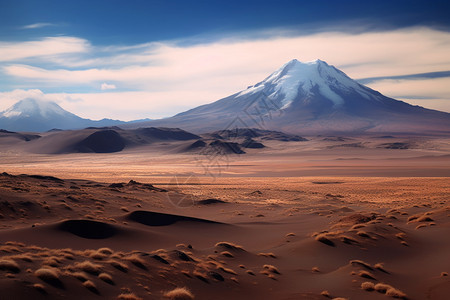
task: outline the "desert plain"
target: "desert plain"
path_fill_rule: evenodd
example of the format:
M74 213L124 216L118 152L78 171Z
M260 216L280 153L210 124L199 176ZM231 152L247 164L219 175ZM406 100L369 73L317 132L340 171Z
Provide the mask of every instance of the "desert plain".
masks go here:
M187 141L160 142L112 153L38 153L28 150L26 141L1 143L0 179L0 299L312 299L448 299L450 295L450 207L450 139L438 136L308 136L306 141L261 140L265 148L245 150L245 154L186 151Z

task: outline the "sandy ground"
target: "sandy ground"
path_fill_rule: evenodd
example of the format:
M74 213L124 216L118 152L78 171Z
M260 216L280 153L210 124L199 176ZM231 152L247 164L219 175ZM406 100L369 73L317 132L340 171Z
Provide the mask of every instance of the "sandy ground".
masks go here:
M246 155L215 156L171 153L165 144L110 154L75 154L53 155L31 154L4 147L0 149L2 156L0 182L0 299L192 299L334 299L447 299L450 294L450 214L449 195L450 155L448 139L408 139L409 149L379 149L380 143L393 143L392 139L355 139L348 141L327 141L318 138L305 142L267 142L267 149L250 149ZM169 292L182 286L191 292L181 291ZM405 142L404 137L393 142ZM21 174L40 174L35 177Z

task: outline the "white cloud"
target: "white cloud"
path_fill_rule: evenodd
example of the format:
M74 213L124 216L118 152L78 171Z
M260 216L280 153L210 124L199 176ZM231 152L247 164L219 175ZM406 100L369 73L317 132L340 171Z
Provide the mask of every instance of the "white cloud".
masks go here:
M26 25L21 28L26 29L35 29L44 27L53 26L55 25L51 23L35 23L33 24Z
M116 89L116 86L113 84L102 83L101 86L101 90L111 90Z
M450 112L450 94L449 90L450 84L450 77L443 78L423 79L382 80L381 80L368 84L368 86L376 90L381 91L385 95L397 99L405 101L414 105L419 105L427 108L440 110Z
M40 40L23 42L0 42L0 62L15 61L30 58L46 58L50 59L54 56L78 53L86 53L90 46L86 40L74 37L65 37L47 37Z
M182 46L174 42L151 43L127 46L94 47L87 40L71 37L54 37L32 42L12 43L0 43L0 60L9 62L0 66L8 80L16 80L22 86L46 88L58 86L69 91L75 87L78 91L84 88L89 91L99 87L107 92L108 81L133 92L117 92L65 94L67 100L59 100L74 112L90 118L99 117L132 118L169 116L196 105L211 102L239 91L262 80L281 65L294 58L304 61L320 58L341 69L353 78L391 76L450 70L450 33L426 28L411 28L399 30L379 32L352 33L330 32L299 36L274 32L259 39L235 39L229 38L196 45ZM426 97L440 100L440 108L450 112L450 84L443 84L435 79L430 79L427 84L420 84L416 81L377 81L370 86L391 97L411 98ZM78 102L68 101L72 97L83 100ZM436 89L433 82L438 85L439 95L435 95ZM107 98L116 99L113 106ZM126 106L122 104L126 98Z

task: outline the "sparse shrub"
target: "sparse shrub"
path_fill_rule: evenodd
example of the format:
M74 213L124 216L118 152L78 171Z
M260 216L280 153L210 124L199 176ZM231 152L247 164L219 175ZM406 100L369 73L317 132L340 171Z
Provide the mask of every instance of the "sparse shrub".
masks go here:
M84 282L88 280L88 278L84 272L73 272L75 273L71 273L69 274L82 282Z
M35 271L35 273L36 277L49 284L58 287L62 287L63 285L59 278L59 271L55 269L43 268L41 268Z
M20 254L22 255L18 255L13 258L18 259L28 262L33 262L33 258L31 256L24 254Z
M79 263L75 264L75 267L79 269L88 273L97 275L101 272L102 266L98 264L91 263L90 261L86 261Z
M259 256L269 257L274 258L276 258L276 255L273 253L258 253Z
M83 286L85 287L92 292L96 294L99 294L99 292L96 286L91 280L86 280L88 281L83 282Z
M47 294L47 292L44 286L44 285L37 283L32 285L34 286L33 287L38 291L43 294Z
M441 277L443 277L448 276L448 272L441 272Z
M142 269L147 270L147 267L144 265L145 261L136 254L133 254L127 257L124 257L125 260L129 261L135 265L136 266Z
M359 231L358 230L357 235L365 238L370 238L370 235L364 231Z
M335 243L331 240L327 238L325 234L320 234L315 237L315 240L325 244L329 246L335 247Z
M332 298L331 297L330 293L326 290L325 290L321 292L321 295L328 298Z
M390 285L382 283L379 283L374 286L375 290L381 293L386 293L386 292L389 288L393 288Z
M98 276L100 279L107 283L111 285L114 285L114 282L112 276L106 273L100 273Z
M392 287L390 287L386 292L386 296L390 296L395 298L406 299L407 297L407 295L401 291Z
M418 229L425 227L427 227L427 224L421 224L417 225L415 229L417 230Z
M267 264L262 267L272 273L279 274L281 274L277 268L278 267L276 267L272 265Z
M57 258L55 257L49 257L45 259L42 263L42 265L45 265L53 267L58 267L58 266L60 262L61 261Z
M362 289L367 291L371 291L375 290L375 286L374 283L370 282L363 282L361 285L361 287Z
M215 247L220 247L225 248L229 250L244 250L243 247L232 243L226 242L219 242L215 244Z
M124 263L117 261L116 261L113 260L109 262L112 266L120 271L124 272L125 274L128 270L128 266Z
M20 268L19 266L14 260L10 259L1 259L0 262L0 270L5 271L16 273L18 273L20 272Z
M420 222L431 222L434 220L428 216L424 215L422 216L416 219L418 220L415 221Z
M103 247L105 248L101 248L96 251L99 253L101 253L106 255L110 255L114 252L109 248Z
M122 293L124 294L120 294L117 299L120 300L143 300L143 299L137 296L133 293Z
M255 276L255 273L251 270L247 270L246 273L250 275Z
M177 288L164 294L164 297L173 300L190 300L194 299L194 295L186 288L184 287L180 287L182 288Z
M385 273L389 273L389 272L385 270L383 263L378 263L374 265L374 269L375 268Z
M365 268L369 270L373 270L374 269L370 266L371 265L363 261L359 260L351 260L350 263L351 265L356 266L360 266Z
M371 279L375 280L375 279L371 273L367 271L363 271L365 270L361 271L360 271L358 275L361 277L369 279Z
M234 257L233 254L228 251L224 251L220 253L222 255L226 257L233 258Z
M233 274L233 275L237 275L237 273L233 270L229 268L226 268L222 266L218 267L218 269L226 273Z

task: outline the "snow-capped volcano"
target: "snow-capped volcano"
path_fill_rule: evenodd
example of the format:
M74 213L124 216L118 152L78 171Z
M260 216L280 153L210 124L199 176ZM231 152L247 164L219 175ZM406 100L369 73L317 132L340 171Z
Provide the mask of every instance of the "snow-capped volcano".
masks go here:
M262 81L242 91L212 103L200 106L166 119L134 124L131 126L157 126L178 127L198 133L238 127L249 127L283 131L299 134L357 133L366 132L409 132L421 133L431 132L450 134L450 114L427 109L390 98L359 83L349 77L345 73L321 60L301 62L294 58Z
M371 92L366 88L350 78L344 73L332 66L321 60L317 60L303 63L295 59L284 65L279 69L273 73L263 81L239 93L238 96L260 92L264 92L273 101L277 101L280 105L282 109L289 107L292 103L300 94L306 99L311 98L319 94L332 101L332 105L336 108L343 105L345 101L343 97L339 95L339 91L344 91L350 93L355 92L368 99L377 100Z
M32 131L36 132L45 131L56 128L63 129L70 129L81 128L91 126L109 126L124 123L119 121L105 119L98 121L91 120L82 118L61 108L58 103L28 98L18 102L4 111L0 113L0 129L4 129L12 131Z
M42 101L34 99L28 98L18 102L0 114L0 117L11 118L18 118L16 117L28 118L37 117L49 119L56 116L57 117L62 116L71 117L75 116L75 115L64 110L59 105L54 102Z

